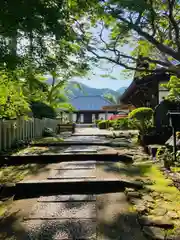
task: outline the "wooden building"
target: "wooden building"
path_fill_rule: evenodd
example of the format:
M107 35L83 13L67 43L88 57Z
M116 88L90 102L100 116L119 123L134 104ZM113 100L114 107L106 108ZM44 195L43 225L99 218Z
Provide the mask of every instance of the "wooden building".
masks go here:
M119 101L120 102L124 104L131 104L135 106L136 107L150 107L154 109L163 99L165 97L168 95L168 90L162 87L161 84L163 83L167 83L169 80L170 76L164 72L165 73L147 75L141 78L139 78L136 76L130 85L122 95L120 96Z
M106 105L107 106L113 105L112 104L112 103L106 99L101 96L80 96L72 99L71 102L72 106L77 110L72 113L72 120L73 122L82 123L93 123L95 120L100 119L106 119L115 112L114 110L110 111L104 110L101 108Z

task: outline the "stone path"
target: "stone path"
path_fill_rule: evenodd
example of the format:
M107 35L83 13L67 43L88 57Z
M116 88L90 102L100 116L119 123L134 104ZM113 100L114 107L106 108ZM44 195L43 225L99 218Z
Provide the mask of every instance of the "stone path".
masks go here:
M112 132L108 130L101 130L97 128L90 128L86 127L88 128L76 128L76 130L74 134L72 135L75 136L83 135L88 136L105 136L105 135L107 136L112 134Z
M37 200L37 202L30 212L28 217L24 218L23 223L22 223L27 233L25 240L84 240L88 239L95 240L145 240L140 228L136 220L136 215L130 212L129 207L124 193L117 189L116 191L104 185L103 190L99 189L99 194L76 194L64 195L60 194L55 196L40 196ZM89 161L83 162L74 161L68 162L62 162L54 165L53 169L51 170L47 179L51 181L56 179L67 181L72 180L76 182L87 179L108 179L112 176L103 167L104 171L103 176L99 176L99 165L98 161L92 161L89 158ZM87 152L95 153L100 149L95 146L72 146L65 151L66 153ZM99 140L98 138L89 136L90 137L84 137L89 141ZM110 163L101 162L100 165L110 164L113 159L110 159ZM87 131L81 128L81 132L86 133ZM91 129L87 134L94 134ZM121 178L117 175L112 177ZM96 134L99 131L95 130ZM79 137L76 138L79 142Z

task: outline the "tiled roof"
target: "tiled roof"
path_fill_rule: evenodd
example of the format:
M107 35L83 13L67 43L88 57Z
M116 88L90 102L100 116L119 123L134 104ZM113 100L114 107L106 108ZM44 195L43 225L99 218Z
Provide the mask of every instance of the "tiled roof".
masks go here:
M80 97L76 97L71 100L71 104L77 109L75 110L90 110L88 111L97 110L102 110L102 107L106 105L112 105L112 103L106 99L101 96L78 96Z

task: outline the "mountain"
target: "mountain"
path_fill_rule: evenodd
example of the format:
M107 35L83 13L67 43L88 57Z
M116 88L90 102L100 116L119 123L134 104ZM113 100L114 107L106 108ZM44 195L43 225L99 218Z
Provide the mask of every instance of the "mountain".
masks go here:
M119 88L118 90L115 90L120 94L118 95L122 95L125 91L127 88L128 87L123 87Z
M66 88L67 91L70 98L76 97L79 96L95 96L100 95L102 96L106 94L110 94L117 98L118 97L124 92L126 88L124 87L121 88L116 91L108 88L99 89L90 87L84 84L80 83L80 85L78 82L78 86L79 84L80 88L77 87L77 82L73 81L71 82L69 82Z
M73 98L79 96L103 96L106 94L110 94L117 98L121 95L123 94L127 87L122 87L117 90L116 91L108 88L99 89L90 87L82 83L79 83L75 81L71 81L69 82L68 83L66 89L67 96L70 98ZM46 83L50 85L52 82L52 78L50 77L48 77ZM80 87L79 89L77 86L78 84Z

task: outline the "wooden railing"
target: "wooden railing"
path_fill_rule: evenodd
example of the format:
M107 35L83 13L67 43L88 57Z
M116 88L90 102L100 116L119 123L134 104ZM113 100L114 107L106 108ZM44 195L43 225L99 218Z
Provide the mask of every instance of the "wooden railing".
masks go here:
M52 128L54 132L55 130L56 132L57 126L60 122L60 120L58 119L38 119L34 118L26 120L22 118L15 120L0 120L0 152L11 148L15 146L18 142L22 141L31 140L35 138L42 137L44 128Z

